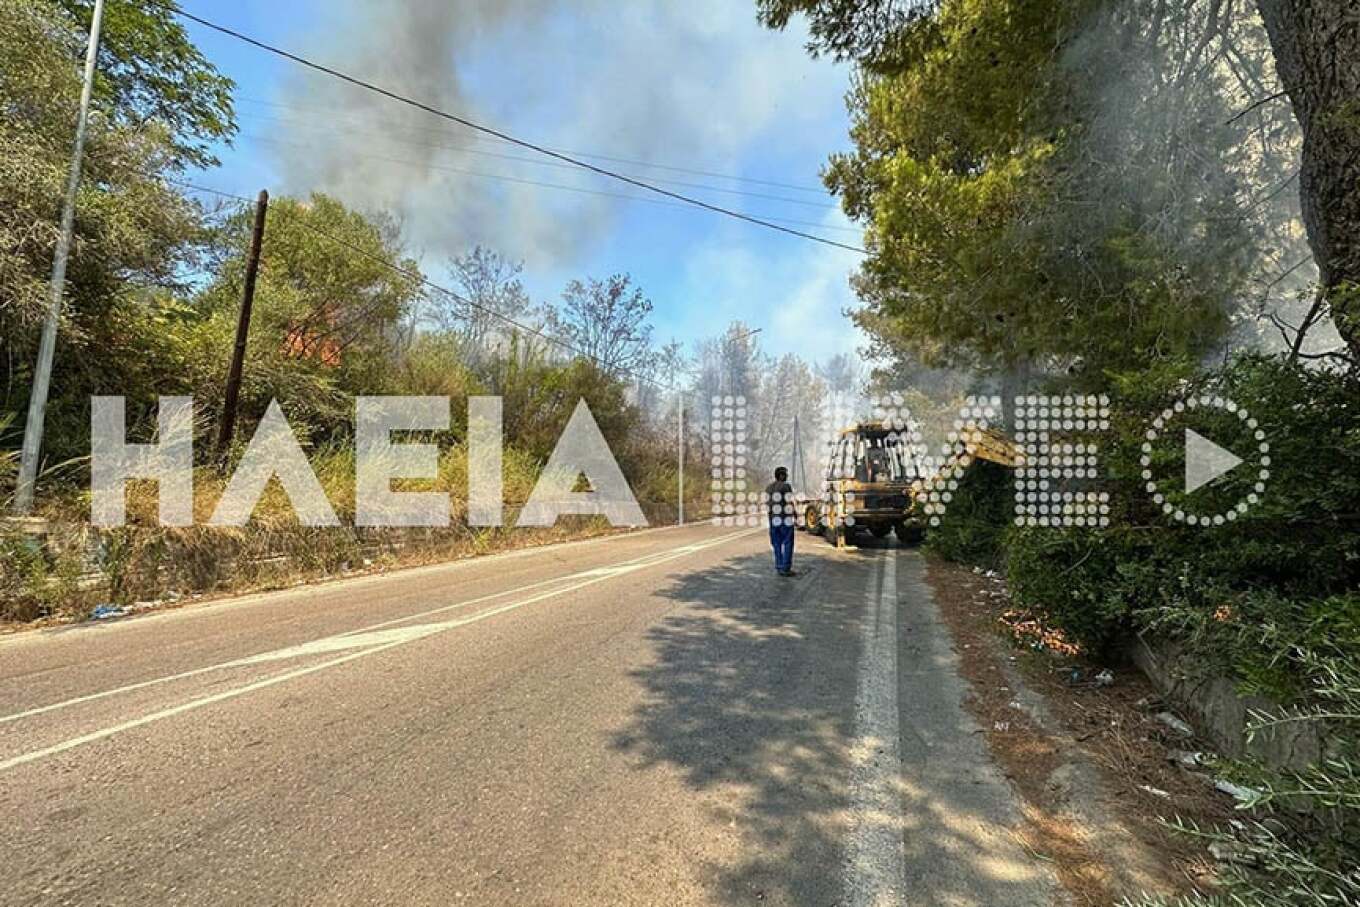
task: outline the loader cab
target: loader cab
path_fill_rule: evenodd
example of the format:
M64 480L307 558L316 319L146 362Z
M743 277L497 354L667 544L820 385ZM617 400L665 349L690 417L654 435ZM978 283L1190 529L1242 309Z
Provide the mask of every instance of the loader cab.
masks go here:
M880 422L858 423L842 431L831 447L826 465L821 500L807 503L802 524L812 532L832 531L840 545L842 538L865 531L881 539L896 529L903 539L915 538L917 530L911 521L911 485L924 477L908 442L890 427Z
M827 465L826 481L850 481L872 485L897 484L908 485L924 476L908 445L886 428L860 426L843 432L835 444Z

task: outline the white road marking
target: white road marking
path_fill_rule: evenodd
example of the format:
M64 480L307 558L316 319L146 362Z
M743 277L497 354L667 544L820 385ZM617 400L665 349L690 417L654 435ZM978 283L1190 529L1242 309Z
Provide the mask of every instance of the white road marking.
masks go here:
M133 620L114 621L99 627L99 633L106 635L142 628L159 621L191 619L220 609L253 603L266 599L286 599L297 595L312 597L382 584L396 577L413 578L434 574L456 572L497 562L557 553L570 549L599 546L641 537L696 528L700 523L692 522L683 526L675 525L647 528L588 538L534 545L523 548L459 558L448 562L398 568L392 571L331 578L286 589L251 592L196 603L194 607L153 610ZM41 643L41 631L18 633L0 636L0 649ZM186 677L200 672L187 672ZM216 670L215 666L202 670ZM7 719L0 717L0 723Z
M392 642L379 647L362 650L328 661L264 679L251 684L197 699L109 727L70 739L49 747L31 752L0 762L0 771L51 756L148 724L309 674L336 666L401 645L401 642Z
M245 666L363 648L381 647L391 643L401 643L414 641L448 628L448 624L426 624L407 627L349 634L324 638L242 659L234 664Z
M878 588L869 587L861 635L861 660L855 702L855 741L852 751L850 806L852 827L846 841L846 861L843 868L843 887L848 907L890 907L906 902L905 857L902 840L904 821L900 787L902 765L899 732L896 554L890 550L884 558Z
M750 533L737 532L663 553L648 555L622 563L605 573L593 570L558 578L552 582L580 581L560 588L556 588L461 619L411 627L396 631L372 632L377 628L391 625L390 621L370 628L215 665L78 698L5 717L1 721L14 720L120 693L228 667L244 666L358 647L362 649L331 660L260 680L155 712L0 762L0 771L50 756L154 722L329 668L532 604L601 583L621 575L665 563L727 542ZM547 584L539 583L527 587L452 605L399 619L405 621L446 611Z
M362 633L448 612L469 605L558 583L599 576L607 578L667 561L683 555L700 551L751 533L747 530L722 536L717 539L693 544L663 552L655 552L605 567L588 570L527 585L511 592L494 593L481 598L440 607L374 624L350 633Z
M648 566L657 558L690 553L730 540L746 533L731 533L713 541L697 543L667 552L651 553L608 567L555 577L511 589L485 595L433 609L380 622L346 632L341 637L368 633L401 624L557 584L600 575L600 570L610 570L609 576ZM294 656L279 656L277 652L266 652L138 682L90 694L0 717L0 724L11 722L117 695L123 694L208 673ZM317 640L303 646L320 644L324 640ZM354 646L346 645L337 648L350 648ZM296 646L289 649L296 650L302 648Z

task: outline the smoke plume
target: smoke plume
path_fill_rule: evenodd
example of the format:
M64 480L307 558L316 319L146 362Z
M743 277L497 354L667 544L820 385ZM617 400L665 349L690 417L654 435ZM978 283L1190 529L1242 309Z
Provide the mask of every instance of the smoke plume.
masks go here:
M800 97L813 82L818 92L840 93L840 85L805 78L815 64L805 59L795 37L764 32L755 22L754 6L714 0L678 4L663 0L611 5L594 0L567 4L549 0L405 0L401 3L341 0L333 8L333 27L309 41L313 58L421 101L561 150L711 169L731 169L739 152L777 121L783 128L811 115ZM537 267L563 264L603 237L627 205L659 218L706 216L621 199L641 191L569 168L534 162L534 154L316 73L293 74L278 98L292 121L271 143L290 192L326 191L361 209L386 209L400 217L413 243L431 255L459 254L475 243L486 244ZM719 180L592 158L597 163L641 176L731 186ZM746 199L708 195L709 199L742 207Z

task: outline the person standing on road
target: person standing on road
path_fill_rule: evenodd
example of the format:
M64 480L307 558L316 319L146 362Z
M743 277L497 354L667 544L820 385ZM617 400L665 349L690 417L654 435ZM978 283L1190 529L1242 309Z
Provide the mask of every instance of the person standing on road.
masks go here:
M795 505L792 486L787 481L788 475L787 468L780 466L774 472L775 481L768 485L765 491L768 511L770 539L773 548L776 572L781 576L788 577L796 575L792 569L795 533Z

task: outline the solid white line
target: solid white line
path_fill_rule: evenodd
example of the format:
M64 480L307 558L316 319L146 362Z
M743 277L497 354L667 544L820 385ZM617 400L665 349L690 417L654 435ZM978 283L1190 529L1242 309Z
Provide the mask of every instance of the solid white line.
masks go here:
M490 594L477 599L444 606L378 623L350 632L355 633L367 632L465 607L469 605L558 583L601 574L608 571L619 572L649 566L654 562L673 559L672 555L681 556L721 544L748 533L741 532L727 534L716 539L659 552L653 552L609 566L597 568L533 583L508 592Z
M904 819L900 788L901 764L898 688L896 554L888 550L881 569L879 589L869 588L861 634L861 657L855 704L855 740L851 754L850 805L852 826L846 840L846 861L843 867L843 886L848 907L891 907L905 902L906 878L903 842Z
M536 595L464 618L426 627L410 628L409 632L398 634L393 640L314 665L270 677L154 712L134 719L69 739L45 748L0 761L0 771L45 758L155 722L340 665L446 631L481 621L541 601L605 582L615 577L680 558L750 533L740 532L727 535L715 540L678 549L643 563L637 563L628 568L603 573L587 571L596 575L564 588L547 590ZM257 660L269 660L267 654L240 661L251 664ZM345 637L331 637L316 643L339 640ZM290 649L306 650L306 645Z
M265 652L118 687L90 694L0 717L0 724L7 723L78 705L167 683L187 679L207 673L239 667L273 659L275 652ZM400 617L348 631L343 636L368 633L400 624L534 590L560 583L568 583L580 578L595 575L596 570L555 577L507 590L488 594L426 611ZM645 562L674 552L652 552L602 569L617 570L635 565L648 566ZM738 533L722 536L716 541L700 543L673 550L681 554L699 550L711 544L719 544L736 537Z
M292 597L310 597L381 584L395 578L415 578L437 573L458 571L497 562L553 553L580 547L589 547L681 530L700 528L704 523L695 522L681 526L673 525L644 528L588 538L544 543L521 548L461 557L440 563L399 567L383 572L370 572L357 575L329 577L289 588L249 592L197 602L188 607L149 610L134 620L113 621L99 627L100 634L117 633L131 628L139 629L159 621L189 619L221 609ZM55 632L69 632L73 627L56 630L37 630L0 636L0 649L43 643Z
M248 685L194 700L109 727L67 740L52 746L15 757L0 763L0 771L38 760L154 722L309 674L346 663L403 644L394 642L383 646L359 651L325 662L271 677Z

